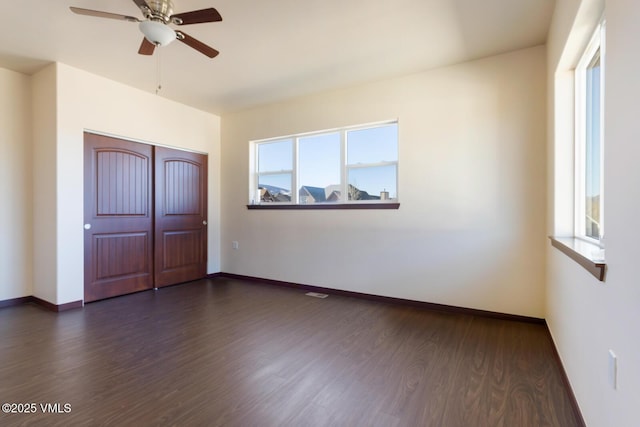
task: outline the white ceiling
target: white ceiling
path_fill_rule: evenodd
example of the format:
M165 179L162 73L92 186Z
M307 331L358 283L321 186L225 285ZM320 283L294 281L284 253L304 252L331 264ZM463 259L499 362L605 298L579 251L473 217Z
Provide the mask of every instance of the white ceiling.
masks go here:
M354 85L537 45L545 42L555 0L174 0L174 14L214 6L224 18L222 22L182 26L183 31L222 52L217 58L210 59L178 41L157 50L153 57L137 55L142 38L136 23L77 15L70 12L68 7L72 6L143 17L132 0L12 0L3 2L3 21L0 27L0 66L30 75L53 60L151 92L155 92L160 64L161 96L218 114L316 92Z

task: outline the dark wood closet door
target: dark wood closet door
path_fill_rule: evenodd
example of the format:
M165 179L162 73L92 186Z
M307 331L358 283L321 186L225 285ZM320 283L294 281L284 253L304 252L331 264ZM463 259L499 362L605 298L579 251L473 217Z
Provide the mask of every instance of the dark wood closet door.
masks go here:
M105 136L84 133L84 161L85 185L84 194L85 242L84 249L85 282L84 297L86 302L153 288L152 185L152 146Z
M155 152L155 286L160 287L203 278L206 274L207 250L207 155L182 151L156 146Z

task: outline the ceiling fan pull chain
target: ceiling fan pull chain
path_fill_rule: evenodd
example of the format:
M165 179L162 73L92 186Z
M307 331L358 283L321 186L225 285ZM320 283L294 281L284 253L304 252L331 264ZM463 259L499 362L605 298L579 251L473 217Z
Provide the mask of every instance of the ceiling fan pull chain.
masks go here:
M156 72L157 76L157 85L155 93L158 95L162 88L161 83L161 50L159 50L156 55L157 61L157 68Z

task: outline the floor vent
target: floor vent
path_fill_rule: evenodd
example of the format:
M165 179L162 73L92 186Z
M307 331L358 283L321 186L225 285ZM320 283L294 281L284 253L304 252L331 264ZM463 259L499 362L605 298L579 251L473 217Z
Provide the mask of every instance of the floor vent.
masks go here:
M327 298L328 296L328 294L325 294L313 292L309 292L305 294L305 295L317 298Z

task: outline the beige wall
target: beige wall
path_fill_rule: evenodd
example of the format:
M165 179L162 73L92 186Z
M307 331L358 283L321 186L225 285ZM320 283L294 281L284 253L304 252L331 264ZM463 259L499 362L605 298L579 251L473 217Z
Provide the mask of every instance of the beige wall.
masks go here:
M57 216L56 203L57 191L56 187L57 179L56 145L57 91L56 83L57 71L55 65L50 65L32 77L33 113L31 119L31 125L33 132L33 143L34 149L32 163L32 170L34 183L33 190L33 235L34 254L33 263L34 270L33 277L33 295L44 300L55 303L57 299L57 292L56 281L58 268L57 263Z
M537 47L459 65L299 99L223 116L222 139L223 164L222 169L222 271L226 272L367 293L538 317L544 316L545 185L546 71L544 47ZM249 140L378 121L395 118L399 119L399 210L247 211ZM239 250L231 250L232 240L239 240Z
M31 109L31 94L30 80L28 76L0 68L0 142L0 301L32 295L32 227L32 179L30 163L32 152L30 119Z
M606 0L607 26L605 100L605 202L607 279L604 283L598 281L570 259L548 245L547 321L587 424L596 427L618 426L629 427L638 425L637 406L640 401L640 343L638 336L640 321L640 286L638 282L638 244L640 232L635 226L640 208L640 169L637 165L640 154L640 122L637 116L637 101L640 97L640 61L637 54L637 42L640 38L640 3L626 0ZM548 70L550 82L550 113L549 151L554 166L550 168L549 215L549 232L559 234L571 233L573 216L572 207L572 88L571 69L599 18L605 2L601 0L561 0L557 2L549 40ZM614 391L609 373L608 353L611 348L618 356L618 387Z

